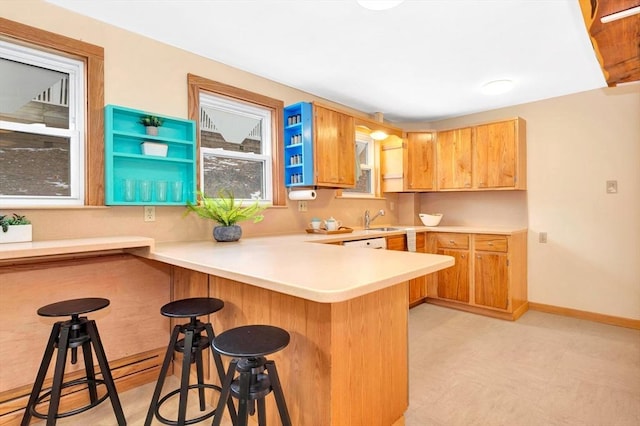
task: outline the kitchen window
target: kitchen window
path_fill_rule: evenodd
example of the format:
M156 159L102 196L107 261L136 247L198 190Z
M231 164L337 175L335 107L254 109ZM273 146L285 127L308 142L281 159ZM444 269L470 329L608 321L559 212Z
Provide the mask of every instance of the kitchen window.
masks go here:
M0 206L30 207L104 205L104 124L104 48L5 19L0 17L0 121Z
M285 200L282 182L281 154L282 122L283 102L189 74L189 117L197 121L199 128L199 187L208 197L216 197L220 190L230 190L238 200L256 200L275 205L283 205Z
M342 190L342 197L358 197L369 198L376 197L377 192L375 174L375 142L367 133L356 132L355 148L356 160L356 183L355 187Z
M84 98L84 64L80 61L0 41L0 73L3 77L0 83L0 150L0 195L4 201L10 200L19 204L51 205L84 204L83 186L84 168L84 111L82 107Z

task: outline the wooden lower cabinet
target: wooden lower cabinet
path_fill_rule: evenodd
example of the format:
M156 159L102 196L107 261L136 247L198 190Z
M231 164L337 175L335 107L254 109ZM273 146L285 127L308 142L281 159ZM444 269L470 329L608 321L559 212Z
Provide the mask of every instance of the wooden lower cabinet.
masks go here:
M409 307L411 308L424 302L427 295L427 285L429 276L424 276L409 280ZM407 241L405 235L386 236L388 250L408 251ZM421 253L426 253L426 232L416 233L416 252Z
M429 233L427 241L427 251L434 253L455 257L455 266L439 271L427 286L427 302L505 319L514 320L518 318L528 309L527 294L527 274L526 261L527 255L526 230L506 235L449 233Z

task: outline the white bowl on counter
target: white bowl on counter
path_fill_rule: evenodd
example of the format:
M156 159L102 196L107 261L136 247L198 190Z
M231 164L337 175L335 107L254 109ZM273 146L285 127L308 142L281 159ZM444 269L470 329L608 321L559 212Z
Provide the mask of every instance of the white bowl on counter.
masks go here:
M420 213L419 216L424 226L438 226L444 214L440 213L434 213L430 214Z

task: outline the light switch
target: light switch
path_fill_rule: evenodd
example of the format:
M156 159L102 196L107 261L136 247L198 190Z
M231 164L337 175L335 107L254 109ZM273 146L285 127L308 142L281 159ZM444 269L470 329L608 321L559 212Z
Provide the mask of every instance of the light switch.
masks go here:
M610 181L606 181L606 192L609 194L614 194L618 193L618 191L617 180L608 180Z

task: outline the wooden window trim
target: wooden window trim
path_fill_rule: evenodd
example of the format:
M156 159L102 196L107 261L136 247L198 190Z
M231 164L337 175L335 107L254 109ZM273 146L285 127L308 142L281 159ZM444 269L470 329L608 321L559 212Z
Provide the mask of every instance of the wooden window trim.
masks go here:
M104 56L104 49L101 47L9 20L4 18L0 18L0 37L4 37L13 42L25 43L41 47L54 53L73 57L84 62L86 70L85 139L85 205L94 206L104 206Z
M284 105L283 101L272 98L192 74L188 74L188 118L199 124L199 100L200 92L205 92L249 103L270 109L272 114L272 132L271 136L272 144L272 202L274 206L286 206L286 194L283 183L284 179L284 173L282 155L283 126L282 121ZM200 150L200 135L197 131L197 146ZM198 169L200 171L200 156L197 155Z

